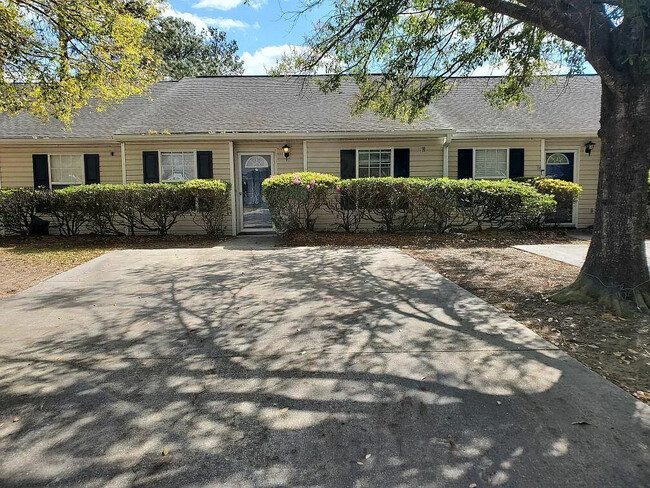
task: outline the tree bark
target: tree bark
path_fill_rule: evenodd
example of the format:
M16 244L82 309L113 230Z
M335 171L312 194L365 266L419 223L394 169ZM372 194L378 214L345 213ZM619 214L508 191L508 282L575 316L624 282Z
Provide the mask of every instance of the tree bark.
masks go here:
M589 298L595 298L622 316L634 306L644 312L650 312L650 288L648 284L650 276L647 264L644 240L648 186L648 175L650 168L650 81L640 84L638 78L614 88L603 83L601 102L601 128L599 134L602 144L594 229L593 235L586 260L576 282L556 295L556 301L579 301Z

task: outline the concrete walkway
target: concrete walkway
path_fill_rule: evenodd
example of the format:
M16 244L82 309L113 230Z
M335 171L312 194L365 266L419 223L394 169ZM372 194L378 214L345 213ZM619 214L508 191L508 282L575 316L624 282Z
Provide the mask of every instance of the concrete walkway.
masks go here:
M395 487L400 486L641 487L650 479L650 409L490 306L396 249L274 249L260 239L236 240L214 249L114 251L1 302L0 337L0 487L110 486L193 487Z
M589 243L583 244L555 244L533 245L517 245L512 247L517 249L546 257L573 265L581 268L586 258ZM646 255L650 258L650 241L646 241Z

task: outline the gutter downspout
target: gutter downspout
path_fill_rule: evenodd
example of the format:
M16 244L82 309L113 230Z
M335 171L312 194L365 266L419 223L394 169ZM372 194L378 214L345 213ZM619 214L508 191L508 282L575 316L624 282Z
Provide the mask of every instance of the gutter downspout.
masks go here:
M303 171L308 171L308 151L307 144L308 144L307 140L303 140Z
M449 177L449 146L451 142L454 134L450 132L445 135L443 142L443 177Z
M230 170L231 192L231 215L232 235L235 236L237 235L237 220L238 216L237 214L238 210L236 205L237 199L236 201L237 186L235 183L235 166L234 149L234 145L233 141L229 141L229 156Z
M122 142L120 144L121 160L122 180L122 184L127 185L126 164L125 144L126 143Z

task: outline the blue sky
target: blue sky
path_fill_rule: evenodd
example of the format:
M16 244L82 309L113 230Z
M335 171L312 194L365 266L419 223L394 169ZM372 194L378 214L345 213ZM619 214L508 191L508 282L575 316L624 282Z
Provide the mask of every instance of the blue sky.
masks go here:
M292 14L300 8L300 0L251 0L248 5L242 0L169 0L169 6L165 14L178 16L194 22L199 28L212 25L226 31L229 39L235 39L239 46L239 54L243 60L246 74L265 74L265 69L273 66L282 53L290 50L291 46L301 45L305 35L311 31L311 21L303 16L297 19ZM314 19L316 14L311 12L309 17Z

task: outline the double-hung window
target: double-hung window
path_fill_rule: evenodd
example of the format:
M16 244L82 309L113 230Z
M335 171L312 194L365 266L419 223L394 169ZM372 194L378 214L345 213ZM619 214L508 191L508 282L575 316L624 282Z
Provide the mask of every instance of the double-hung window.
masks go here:
M358 149L358 178L371 177L389 177L392 173L392 149Z
M474 179L504 179L508 177L508 149L474 149Z
M183 152L160 152L161 164L161 182L182 182L196 178L195 152L191 151Z
M51 187L60 187L72 185L80 185L84 183L84 158L82 154L60 155L62 154L53 154L49 156Z

